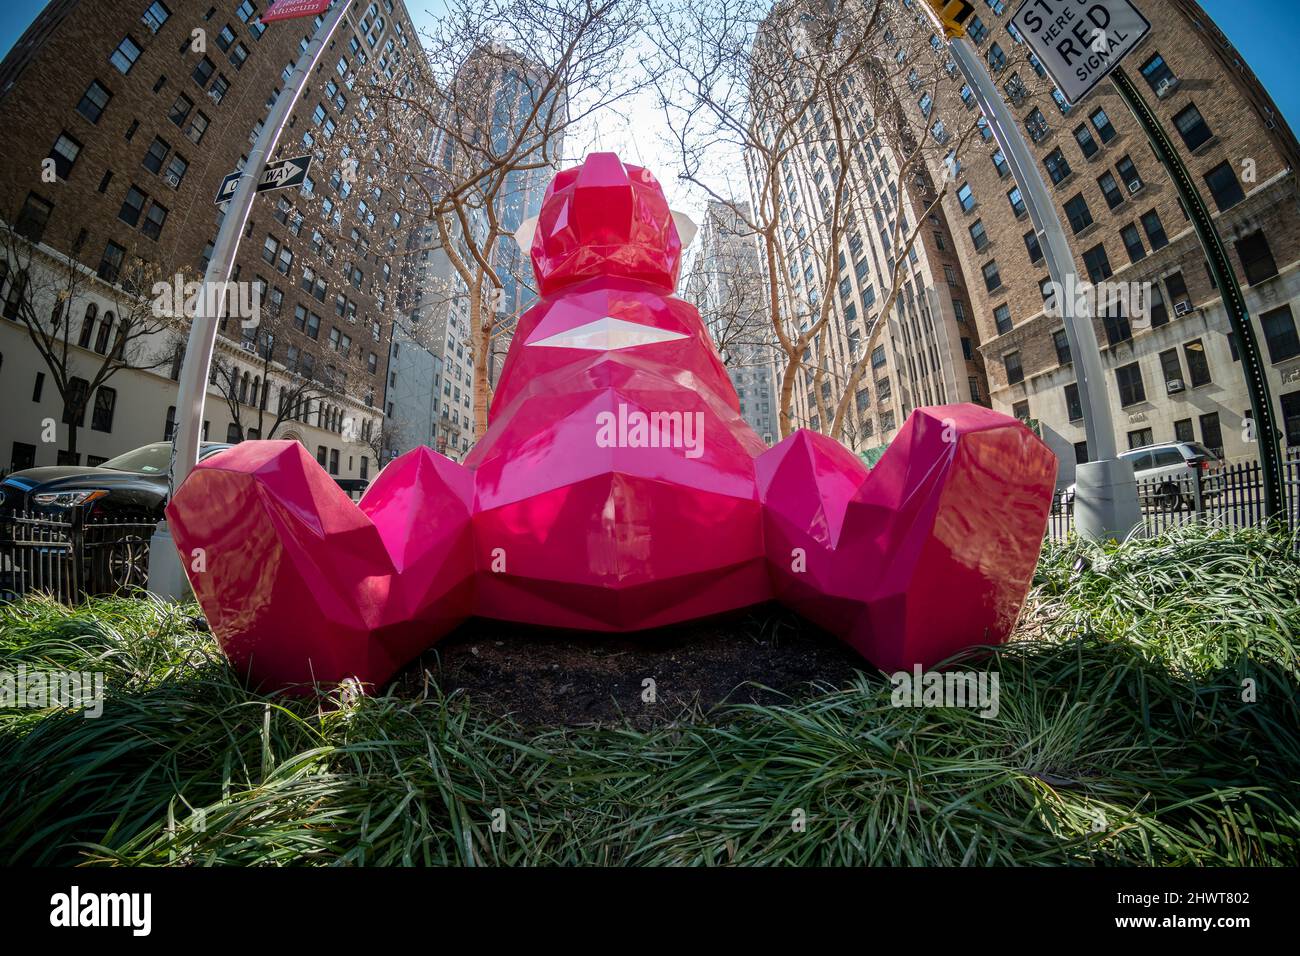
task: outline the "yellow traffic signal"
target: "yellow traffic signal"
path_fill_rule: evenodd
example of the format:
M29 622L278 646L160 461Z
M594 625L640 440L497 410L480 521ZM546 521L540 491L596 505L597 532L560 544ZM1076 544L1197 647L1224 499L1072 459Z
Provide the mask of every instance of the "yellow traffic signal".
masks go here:
M967 0L926 0L940 23L947 39L953 39L965 36L965 24L970 18L974 11L973 4Z

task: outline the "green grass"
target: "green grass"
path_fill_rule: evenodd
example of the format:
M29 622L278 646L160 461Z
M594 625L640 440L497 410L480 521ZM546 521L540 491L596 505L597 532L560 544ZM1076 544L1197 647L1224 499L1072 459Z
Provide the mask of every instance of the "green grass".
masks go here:
M193 610L122 598L71 609L36 600L0 608L0 670L37 667L104 671L108 690L102 718L52 711L0 711L0 863L221 864L814 864L1296 864L1300 859L1300 702L1297 697L1300 559L1287 541L1259 533L1193 529L1107 551L1075 543L1046 548L1021 638L973 665L1000 673L1001 711L992 721L964 709L895 709L883 677L865 674L850 687L779 706L738 706L650 732L625 728L525 730L431 689L425 698L273 699L248 693L224 664L209 636L188 625ZM1242 701L1246 680L1254 681L1255 701ZM807 822L802 833L791 825L799 810Z

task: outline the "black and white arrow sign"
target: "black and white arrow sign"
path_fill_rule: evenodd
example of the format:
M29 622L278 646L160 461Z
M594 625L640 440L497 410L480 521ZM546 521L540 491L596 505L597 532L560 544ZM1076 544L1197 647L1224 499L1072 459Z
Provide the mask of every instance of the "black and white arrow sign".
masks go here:
M301 185L304 181L311 162L312 156L307 156L284 160L267 165L264 169L257 185L257 192L265 191ZM230 200L233 196L244 173L236 172L226 176L219 189L214 202L219 205Z

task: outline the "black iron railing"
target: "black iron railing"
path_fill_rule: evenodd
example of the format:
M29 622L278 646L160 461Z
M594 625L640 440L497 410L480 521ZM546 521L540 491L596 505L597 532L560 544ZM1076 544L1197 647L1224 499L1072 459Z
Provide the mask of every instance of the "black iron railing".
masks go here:
M20 512L6 516L0 526L0 600L13 600L25 595L43 593L67 603L86 596L112 594L144 586L147 581L149 543L157 522L149 515L89 516L76 509L65 516Z
M1138 489L1143 515L1143 532L1148 535L1156 535L1170 528L1194 522L1214 522L1231 528L1255 527L1264 524L1265 510L1263 471L1258 461L1244 461L1203 470L1188 468L1185 474L1139 479ZM1300 458L1294 457L1283 463L1284 491L1289 527L1294 530L1300 526ZM1053 540L1064 540L1073 530L1073 499L1062 500L1058 495L1049 520L1048 534Z

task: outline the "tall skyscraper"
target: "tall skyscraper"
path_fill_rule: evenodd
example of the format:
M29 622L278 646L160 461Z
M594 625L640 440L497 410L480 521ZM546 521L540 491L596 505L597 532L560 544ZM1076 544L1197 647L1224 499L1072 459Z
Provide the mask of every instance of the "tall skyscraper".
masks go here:
M516 51L495 46L474 51L462 64L449 87L434 98L443 114L431 134L427 180L435 202L445 181L438 173L446 170L452 183L468 180L470 171L484 176L459 205L470 225L468 237L458 221L452 221L448 238L472 272L478 269L470 245L483 251L500 281L500 295L485 298L484 308L496 308L489 366L490 382L507 350L515 320L535 300L530 262L513 237L523 220L538 213L543 195L559 165L566 106L559 92L535 110L547 84L541 68ZM395 439L394 450L423 442L459 460L474 444L473 380L469 298L472 283L454 266L436 226L427 225L412 233L408 303L392 348L402 367L390 374L386 408ZM500 233L489 248L483 249L494 218Z
M773 330L764 290L764 275L758 244L737 213L737 206L747 214L748 204L732 204L709 202L688 274L683 281L685 294L696 306L709 329L739 396L741 414L755 431L771 445L779 435L773 384Z
M805 353L793 395L794 425L830 431L824 420L848 385L846 370L869 353L867 370L853 392L842 440L857 451L888 444L912 410L920 406L967 401L988 403L983 366L978 353L979 340L955 247L942 214L928 213L925 195L935 189L923 171L914 170L900 180L900 158L880 134L875 117L898 107L897 99L870 103L860 75L837 76L837 92L847 111L848 161L840 168L828 111L817 104L818 86L793 68L767 66L764 82L805 86L808 109L784 134L791 141L779 184L780 230L788 266L787 282L801 317L792 324L792 332L805 331L815 322L827 280L825 250L831 241L828 223L839 178L847 175L843 234L837 250L840 279L833 293L830 322ZM764 43L764 31L802 31L829 18L853 15L819 1L778 4L760 32L759 44ZM893 234L909 235L924 216L927 220L906 253L893 248ZM756 205L761 201L762 177L749 156L751 194ZM899 294L887 314L881 310L900 265L902 270ZM766 136L776 138L780 124L792 118L768 112ZM779 395L785 360L778 354L774 384Z

